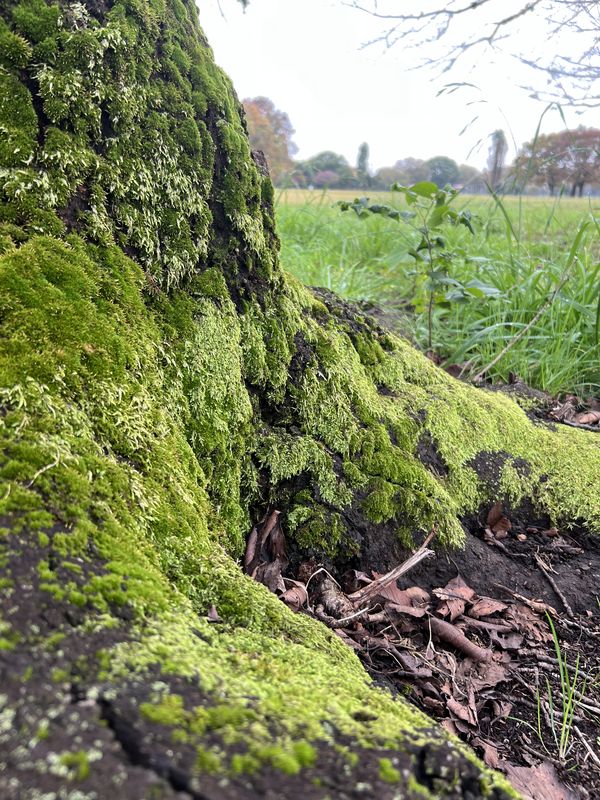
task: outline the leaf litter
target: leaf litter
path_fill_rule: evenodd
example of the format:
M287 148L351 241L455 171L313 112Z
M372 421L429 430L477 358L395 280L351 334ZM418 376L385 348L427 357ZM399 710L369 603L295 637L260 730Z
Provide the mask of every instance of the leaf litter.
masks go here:
M547 616L551 615L558 627L561 617L553 606L539 597L529 597L503 585L490 583L490 590L500 590L502 599L477 592L460 573L430 590L418 585L398 586L398 580L436 554L428 547L435 535L435 528L410 558L386 573L349 569L338 580L313 557L304 559L296 568L294 578L285 574L289 564L279 510L268 512L250 533L244 559L244 571L279 596L293 611L315 616L356 652L377 683L405 694L426 712L440 719L444 727L475 747L487 765L503 771L524 797L533 800L600 799L600 768L588 751L598 750L600 731L600 672L598 665L577 705L577 738L584 739L581 748L571 747L569 759L560 761L554 753L548 713L560 714L560 690L556 689L552 709L545 700L548 685L558 683L559 669ZM585 552L577 543L554 527L513 525L499 501L491 507L478 535L489 547L501 539L518 549L536 547L531 559L540 566L539 541L551 557L574 558ZM600 643L598 615L591 611L570 622L565 635L590 642L597 657ZM502 541L500 557L511 553ZM208 616L217 622L218 613L213 607ZM566 602L557 585L555 591Z

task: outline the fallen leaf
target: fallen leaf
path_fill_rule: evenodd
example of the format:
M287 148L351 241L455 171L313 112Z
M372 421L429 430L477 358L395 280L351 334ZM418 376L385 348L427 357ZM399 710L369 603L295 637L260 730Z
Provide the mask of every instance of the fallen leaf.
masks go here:
M490 742L476 736L472 741L472 745L482 748L483 754L483 760L486 765L493 769L498 769L500 765L501 761L497 748Z
M503 516L503 505L501 501L497 501L494 505L490 510L487 517L486 523L486 527L492 529Z
M470 616L476 619L496 613L504 612L508 608L507 604L501 602L497 600L485 596L479 598L473 605L469 611L469 616Z
M402 605L394 603L386 603L386 610L392 612L392 614L407 615L416 618L422 618L428 611L424 608L419 608L408 605Z
M512 527L511 521L506 517L502 516L491 529L496 539L506 538L508 534Z
M477 726L477 715L475 710L469 705L462 704L451 696L446 703L447 707L453 716L473 726Z
M492 642L503 650L517 650L523 645L524 636L518 632L512 631L506 633L491 629L489 632L490 636Z
M304 584L300 582L291 579L285 578L284 583L286 586L292 584L280 597L287 605L295 611L299 611L301 607L307 603L308 599L308 593Z
M547 642L552 640L552 636L544 619L537 614L525 605L516 604L509 607L505 617L513 623L516 629L535 642ZM536 605L545 606L542 602ZM529 601L533 603L537 601Z
M522 767L504 762L503 767L508 779L514 788L521 793L525 800L576 800L576 795L560 781L554 766L547 760L534 767Z
M600 424L600 411L593 411L584 412L574 415L573 421L579 424L591 425L595 425Z
M459 575L453 579L442 589L434 589L432 593L442 601L436 612L442 616L450 616L450 620L453 621L465 611L467 601L471 601L477 596L473 589L466 584L462 577Z

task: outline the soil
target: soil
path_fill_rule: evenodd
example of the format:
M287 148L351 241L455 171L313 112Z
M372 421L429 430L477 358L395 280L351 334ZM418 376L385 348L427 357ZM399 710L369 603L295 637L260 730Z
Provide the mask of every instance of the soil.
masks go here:
M463 521L469 536L464 551L439 553L434 559L424 560L372 603L368 616L341 629L333 618L324 613L312 588L309 606L318 618L331 625L358 654L371 676L382 686L409 699L473 747L489 766L503 770L516 787L534 800L564 799L595 800L600 797L600 545L581 530L563 531L547 527L547 520L528 518L527 508L509 520L511 530L490 535L487 512ZM434 600L456 579L478 598L497 601L499 609L473 622L459 613L456 622L476 647L492 653L492 660L478 668L468 654L444 641L432 639L432 628L410 617L426 607L429 618L448 617ZM561 679L556 647L582 697L575 704L574 720L565 727L563 753L559 753L562 726ZM361 563L359 569L336 573L344 599L371 575L372 564ZM430 597L412 609L391 603L403 602L401 594L418 590ZM294 576L303 580L317 566L312 562ZM549 697L555 708L555 725L550 725ZM553 640L547 614L553 620L557 641ZM488 669L497 670L489 679Z

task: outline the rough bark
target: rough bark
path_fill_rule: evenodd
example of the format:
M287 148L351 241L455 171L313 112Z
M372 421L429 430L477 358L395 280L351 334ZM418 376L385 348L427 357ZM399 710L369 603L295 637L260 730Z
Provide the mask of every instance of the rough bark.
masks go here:
M441 372L404 342L331 295L311 293L281 271L278 261L270 180L250 154L241 108L199 29L195 5L184 0L89 0L85 3L3 2L0 6L0 181L0 441L0 794L3 798L314 797L494 797L511 796L505 783L408 705L373 687L353 653L319 623L288 610L275 596L242 574L239 562L251 523L269 507L280 508L290 547L340 565L368 561L377 570L392 565L412 536L436 523L444 546L461 545L461 517L493 499L533 503L541 514L598 529L600 472L597 440L571 429L551 431L506 397L463 386ZM213 604L224 622L211 624L206 615Z

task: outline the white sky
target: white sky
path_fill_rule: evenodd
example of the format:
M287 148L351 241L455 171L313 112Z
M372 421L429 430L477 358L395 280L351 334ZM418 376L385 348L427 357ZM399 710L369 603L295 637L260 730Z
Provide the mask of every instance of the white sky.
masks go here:
M445 155L483 169L487 155L489 133L503 127L509 140L519 145L532 139L546 103L533 99L517 85L531 78L514 58L489 51L477 62L465 63L459 70L438 78L432 72L411 69L420 55L401 44L387 50L378 44L360 47L383 30L383 22L344 5L343 0L252 0L245 14L236 0L219 0L207 0L199 0L200 22L211 44L218 64L229 74L240 98L265 95L288 114L296 131L294 140L299 149L297 158L305 159L325 149L342 153L354 165L360 142L367 141L370 147L370 164L373 169L394 164L398 159L409 156L426 159L436 155ZM529 55L549 46L538 17L521 21L521 45ZM592 110L578 116L572 109L562 108L569 127L600 125L600 112ZM548 132L565 128L559 112L554 109L545 115L541 129ZM462 80L475 84L477 88L466 88L436 96L447 82ZM473 21L466 14L457 33L461 38L474 34ZM502 0L503 15L515 2L520 8L521 0ZM396 0L396 8L406 5L405 0ZM476 120L461 134L462 129L476 116Z

